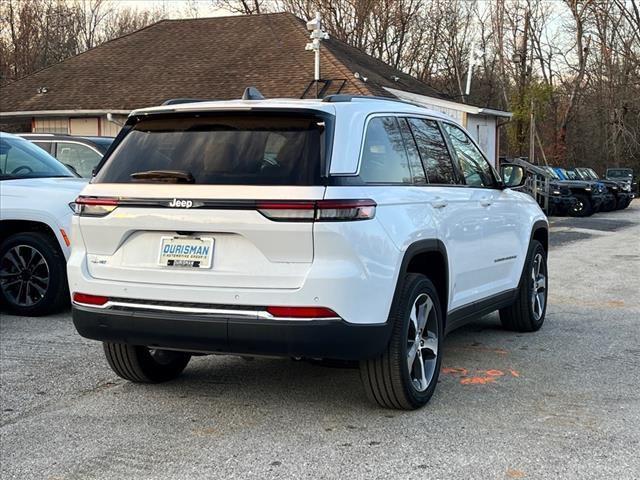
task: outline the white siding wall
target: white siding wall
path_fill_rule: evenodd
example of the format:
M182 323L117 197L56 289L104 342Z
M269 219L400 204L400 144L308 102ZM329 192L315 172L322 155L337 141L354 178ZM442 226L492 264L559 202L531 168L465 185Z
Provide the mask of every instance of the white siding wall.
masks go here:
M495 166L497 157L496 146L496 118L484 115L479 115L467 114L467 130L476 141L487 156L489 161Z
M35 133L63 133L67 134L96 136L98 135L115 137L121 129L120 125L108 121L106 116L100 117L79 117L73 118L66 117L34 118L32 131ZM117 115L113 117L123 125L127 117L124 115Z
M35 118L33 125L33 133L69 133L69 119L65 117L55 117L51 118Z
M109 136L114 137L120 132L121 126L115 123L109 122L105 116L101 120L101 124L102 128L101 135L104 136ZM123 125L126 121L127 117L123 115L114 115L114 119L115 119Z

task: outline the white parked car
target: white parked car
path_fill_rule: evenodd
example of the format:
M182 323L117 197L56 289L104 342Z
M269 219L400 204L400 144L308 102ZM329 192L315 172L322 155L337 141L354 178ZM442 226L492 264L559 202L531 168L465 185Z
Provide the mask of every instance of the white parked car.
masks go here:
M73 211L73 202L87 182L79 178L55 159L38 147L19 137L3 132L0 136L0 300L2 308L19 315L32 316L44 315L56 311L69 303L65 262L70 253L70 222Z
M536 331L546 317L548 222L533 198L508 188L524 181L521 167L509 166L503 182L465 130L441 113L398 101L338 95L322 100L243 100L170 105L132 112L123 137L79 198L73 225L73 250L68 265L74 324L82 336L102 341L110 367L123 378L136 382L158 382L174 378L185 368L192 352L283 356L359 361L365 389L372 400L385 407L407 409L420 407L428 401L437 385L444 335L479 315L499 309L503 325L516 331Z

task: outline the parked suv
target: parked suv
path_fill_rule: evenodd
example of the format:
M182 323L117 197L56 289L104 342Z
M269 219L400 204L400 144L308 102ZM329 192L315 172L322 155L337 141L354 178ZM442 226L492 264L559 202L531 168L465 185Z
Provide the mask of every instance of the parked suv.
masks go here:
M74 207L72 203L86 184L86 180L80 179L52 157L31 143L17 136L0 131L0 305L2 309L21 316L37 316L49 314L69 305L69 294L67 290L66 261L70 253L70 223Z
M634 196L631 190L631 185L625 182L621 182L605 179L600 179L597 173L591 168L577 167L572 170L581 180L594 180L605 185L612 200L609 201L607 207L604 211L608 211L618 209L624 209L628 207Z
M584 181L579 179L573 174L559 167L552 167L548 166L544 167L555 180L559 180L557 183L562 186L566 186L570 189L571 193L576 199L576 203L569 212L570 215L578 217L587 217L599 211L606 200L607 191L604 185L595 181Z
M100 161L112 143L114 139L113 137L96 136L77 136L62 134L19 134L24 138L39 146L69 168L75 173L84 178L90 178L95 167Z
M530 196L507 188L520 185L525 175L520 166L508 166L505 185L465 130L445 115L403 102L364 97L334 96L321 100L245 100L166 105L132 112L111 153L78 199L73 225L73 250L68 265L74 323L81 336L103 341L107 360L117 375L135 382L162 382L180 375L193 352L296 357L360 361L361 376L368 396L383 407L413 409L426 404L437 385L444 335L473 318L499 309L502 323L511 330L531 332L543 326L547 302L548 220Z
M635 197L640 192L638 189L638 184L634 177L633 170L629 168L608 168L605 173L605 177L607 180L611 180L623 183L629 185L629 189Z

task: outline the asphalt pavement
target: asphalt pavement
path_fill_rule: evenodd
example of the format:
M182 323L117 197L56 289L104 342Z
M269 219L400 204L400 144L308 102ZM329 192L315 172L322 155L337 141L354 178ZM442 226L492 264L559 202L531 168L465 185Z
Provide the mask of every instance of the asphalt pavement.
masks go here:
M371 479L412 478L511 479L515 478L638 479L640 473L640 200L624 211L599 214L587 219L552 218L549 307L544 328L535 334L518 334L502 330L496 314L485 316L446 338L440 384L430 403L422 411L404 412L380 409L366 402L357 370L333 368L285 359L254 359L212 356L194 358L178 381L157 385L134 385L116 377L107 366L100 344L77 336L67 313L41 318L22 318L0 313L0 478L5 479Z

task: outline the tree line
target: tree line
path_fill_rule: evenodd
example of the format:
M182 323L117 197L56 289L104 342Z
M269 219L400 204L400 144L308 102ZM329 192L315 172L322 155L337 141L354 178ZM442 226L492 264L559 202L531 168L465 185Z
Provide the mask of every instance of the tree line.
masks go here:
M490 0L210 0L218 8L234 13L254 14L286 10L306 19L321 13L327 29L332 36L424 81L453 100L511 111L515 115L504 129L503 154L510 156L528 156L532 137L537 160L565 166L593 166L601 171L608 166L628 166L640 171L640 5L638 0ZM0 73L2 81L15 79L110 39L130 32L166 17L168 13L160 8L141 10L117 8L108 0L4 0L0 7ZM464 95L471 56L473 61L471 95ZM186 1L184 15L197 16L194 1ZM531 113L535 116L536 133L530 135Z

